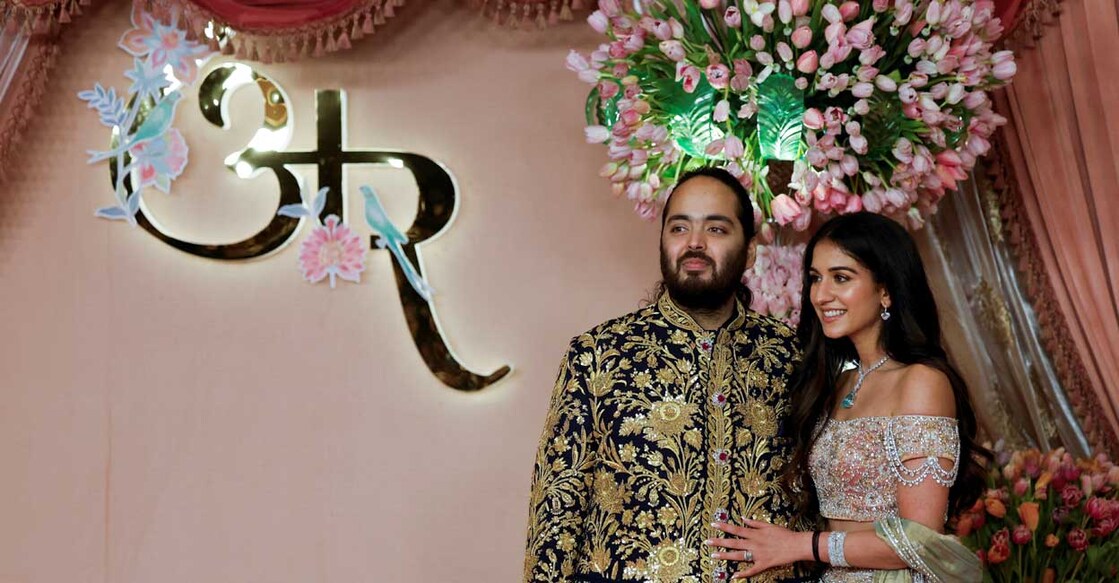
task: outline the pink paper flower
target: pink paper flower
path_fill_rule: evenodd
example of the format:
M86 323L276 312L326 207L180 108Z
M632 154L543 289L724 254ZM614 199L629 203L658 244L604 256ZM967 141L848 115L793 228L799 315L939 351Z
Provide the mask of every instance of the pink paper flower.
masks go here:
M196 61L211 52L208 48L196 42L187 40L185 31L179 28L176 17L172 17L171 23L166 25L158 21L150 14L143 9L141 3L136 3L133 8L132 15L133 28L125 32L117 44L127 52L138 58L147 57L154 68L160 69L169 63L176 77L185 84L190 84L195 81L198 71Z
M335 287L336 277L353 282L359 282L361 273L365 267L364 261L366 249L363 243L363 239L351 230L348 225L342 224L337 216L331 215L326 218L325 224L316 227L300 247L299 261L304 278L311 283L316 283L329 276L331 289Z
M139 176L139 188L151 185L166 193L170 191L170 182L180 176L187 163L189 149L181 133L173 127L161 136L134 146L128 151L132 157L133 171Z

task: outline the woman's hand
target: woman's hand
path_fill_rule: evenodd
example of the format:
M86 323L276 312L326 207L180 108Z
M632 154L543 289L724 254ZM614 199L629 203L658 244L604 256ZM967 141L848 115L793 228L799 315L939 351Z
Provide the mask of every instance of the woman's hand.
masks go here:
M751 577L772 568L812 559L811 532L798 532L764 522L744 519L744 527L726 523L713 523L713 527L736 538L718 538L705 541L708 546L725 549L712 554L712 558L750 563L748 568L735 572L731 579Z

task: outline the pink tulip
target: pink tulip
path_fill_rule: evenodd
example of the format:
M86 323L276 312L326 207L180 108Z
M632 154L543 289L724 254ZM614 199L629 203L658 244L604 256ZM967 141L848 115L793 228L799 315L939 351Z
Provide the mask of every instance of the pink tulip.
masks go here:
M927 24L934 27L940 22L941 12L941 4L936 0L932 0L929 5L926 12L925 17Z
M892 150L894 157L900 161L908 164L913 161L913 150L912 143L906 138L902 137L897 139Z
M1024 545L1030 542L1032 538L1032 533L1029 528L1023 524L1019 524L1014 530L1011 536L1013 542L1018 545Z
M907 48L907 54L911 57L916 58L924 53L927 45L925 40L921 38L916 38L911 41Z
M609 18L600 10L596 10L587 18L587 22L596 32L605 33L609 25Z
M797 59L796 68L801 72L807 74L812 74L818 69L818 60L816 52L817 51L811 50L804 53Z
M713 120L720 123L727 121L729 114L730 104L725 98L716 104L713 114Z
M894 20L899 25L904 25L910 22L913 14L914 8L912 0L895 0L895 9Z
M760 51L765 49L766 45L765 39L760 35L753 35L749 41L750 47L755 51Z
M787 63L792 61L793 57L793 53L791 47L787 44L783 42L778 42L776 49L779 57L782 61Z
M677 39L681 39L684 35L684 31L683 26L678 20L674 18L669 18L668 23L672 31L672 37Z
M872 65L882 58L885 54L885 50L879 45L874 45L867 49L860 52L859 61L862 65Z
M996 63L992 69L992 73L997 80L1006 81L1010 79L1016 74L1017 68L1016 64L1013 60Z
M860 99L854 104L853 109L860 115L866 115L869 111L869 102L865 99Z
M720 64L707 66L706 74L709 84L715 89L723 89L727 87L730 77L730 70L726 65Z
M905 104L911 104L916 102L918 98L917 91L911 87L907 82L898 87L898 94L901 101Z
M793 15L793 9L789 0L780 0L777 7L778 18L782 23L787 25L792 21Z
M806 209L798 204L792 198L785 194L780 194L771 201L771 212L775 221L782 226L787 225L795 220L800 214L804 213Z
M870 18L861 22L848 30L846 37L848 42L856 49L861 50L865 50L873 46L874 40L873 28L874 22L874 18Z
M744 153L744 143L736 136L732 134L725 138L724 152L727 158L732 160L741 158Z
M838 8L835 5L829 4L823 7L822 12L822 16L830 23L835 23L842 22L842 16Z
M860 98L866 98L871 96L874 91L874 86L872 83L864 82L856 83L851 91L854 96Z
M699 3L702 8L710 10L718 7L722 2L722 0L700 0Z
M717 156L724 150L725 144L725 139L716 139L709 142L705 148L705 153L709 156Z
M757 111L757 105L755 101L751 100L743 104L737 113L737 117L740 119L748 119L754 116Z
M873 0L872 7L875 12L884 12L889 6L892 0Z
M664 41L672 38L672 30L670 26L666 21L660 20L656 20L653 25L652 32L657 39Z
M727 26L731 28L740 28L742 20L740 10L735 6L728 6L724 15L724 19Z
M695 90L701 78L701 73L699 69L692 65L686 65L679 73L684 89L686 93L693 93Z
M884 92L893 92L897 90L897 83L891 78L885 75L879 75L875 80L875 85Z
M681 41L670 40L659 42L659 48L663 54L673 61L678 62L683 61L686 56L686 51Z
M821 168L827 165L827 159L821 149L816 147L810 147L805 154L806 160L814 167Z
M806 47L811 43L813 34L811 29L807 26L800 26L792 33L791 38L793 45L800 50Z
M900 209L909 204L909 200L905 193L896 188L887 188L884 193L885 202L893 208Z
M863 210L862 199L857 196L848 196L841 211L842 214L849 214L859 212Z
M963 99L966 94L966 89L962 84L956 83L950 86L946 99L949 104L957 104Z
M853 176L859 172L859 165L856 157L849 155L844 155L840 163L840 167L844 174L848 176Z
M808 11L809 7L809 0L791 0L791 6L793 15L798 17L806 15Z
M607 80L601 80L598 85L599 94L600 98L605 100L613 98L620 90L619 86L614 82Z
M805 111L803 123L808 128L814 130L820 130L824 125L824 116L817 108L810 108Z
M858 16L860 9L859 3L852 0L851 1L845 2L839 7L839 11L843 20L845 21L849 21Z
M599 9L608 17L612 18L621 15L621 8L619 0L599 0Z
M634 110L630 109L620 114L619 118L621 122L626 125L633 126L637 124L641 119L641 114Z
M604 126L598 125L594 125L585 127L585 138L588 143L605 143L610 137L610 130Z
M590 68L590 64L584 56L577 51L571 49L566 59L566 67L570 70L577 73L581 72Z

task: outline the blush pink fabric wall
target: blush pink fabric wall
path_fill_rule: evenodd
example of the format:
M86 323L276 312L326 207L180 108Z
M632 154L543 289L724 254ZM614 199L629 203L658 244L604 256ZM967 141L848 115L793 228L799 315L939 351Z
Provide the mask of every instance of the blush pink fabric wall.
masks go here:
M74 94L98 81L123 87L128 58L114 43L128 25L128 3L99 5L64 38L63 56L0 200L0 518L0 581L18 583L97 582L120 583L515 581L520 574L531 465L558 361L571 335L635 307L656 276L656 226L639 221L596 174L605 152L582 142L581 115L586 88L562 67L568 48L594 46L594 33L582 25L515 34L495 28L455 2L441 1L404 8L392 27L348 51L320 60L260 67L289 90L297 127L292 149L313 145L313 89L341 87L347 91L349 145L418 151L446 163L458 179L462 202L450 231L421 248L443 326L460 359L479 372L514 364L513 376L479 394L461 394L440 384L426 371L405 328L386 253L372 251L362 284L308 285L297 272L295 244L268 258L237 264L202 260L165 246L141 230L93 218L92 209L111 202L106 167L86 167L84 150L104 147L108 134ZM178 124L192 145L191 165L170 196L150 192L146 199L170 228L195 239L225 240L259 227L276 203L272 178L241 180L221 166L222 158L246 142L261 118L256 97L246 90L233 98L234 126L228 133L204 124L192 95L180 106ZM386 171L353 170L351 188L366 180L382 187L389 212L401 223L410 220L416 200L406 181ZM360 216L359 199L350 198L350 216Z

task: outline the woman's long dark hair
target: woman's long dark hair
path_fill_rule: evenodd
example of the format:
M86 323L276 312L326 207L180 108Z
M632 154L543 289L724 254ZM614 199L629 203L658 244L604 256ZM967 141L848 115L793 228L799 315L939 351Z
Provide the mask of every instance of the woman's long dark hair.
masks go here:
M960 469L956 480L949 490L949 515L954 516L971 505L983 491L985 471L981 460L990 461L991 453L976 443L977 422L964 380L948 361L942 345L938 311L915 243L902 226L886 217L866 212L838 216L823 224L807 245L804 260L801 318L797 331L804 357L790 380L792 414L789 421L797 443L787 478L801 487L803 511L814 513L818 504L808 465L809 454L818 436L815 431L818 421L829 416L835 405L838 377L848 362L858 362L859 354L848 338L830 339L825 336L811 300L809 271L817 244L825 240L833 243L871 272L876 282L884 286L891 301L891 317L883 323L880 344L891 360L906 364L922 364L939 370L948 377L953 391L960 438Z

